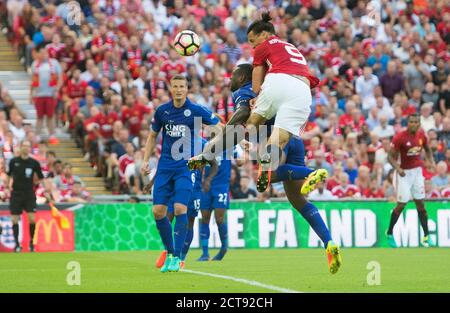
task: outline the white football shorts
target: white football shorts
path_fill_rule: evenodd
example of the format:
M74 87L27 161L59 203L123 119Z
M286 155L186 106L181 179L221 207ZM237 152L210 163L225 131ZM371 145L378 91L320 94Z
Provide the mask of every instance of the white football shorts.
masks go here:
M254 112L268 120L272 118L276 115L274 126L283 129L296 136L300 135L309 117L311 110L312 97L310 87L303 81L291 75L280 73L270 73L265 76L264 84L261 87L261 91L257 98Z
M425 198L424 177L422 172L422 168L419 167L411 169L405 169L405 176L401 177L396 171L394 174L394 186L396 190L397 194L397 201L401 203L406 203L412 199L421 200Z

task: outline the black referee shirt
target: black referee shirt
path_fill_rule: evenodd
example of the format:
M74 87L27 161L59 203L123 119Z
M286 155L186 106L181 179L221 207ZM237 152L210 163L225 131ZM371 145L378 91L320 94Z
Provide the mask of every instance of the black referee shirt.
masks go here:
M30 157L26 159L22 159L21 157L16 157L10 160L9 169L7 175L13 178L13 182L12 191L15 192L27 193L29 192L34 193L33 186L33 179L35 172L40 179L44 178L42 172L41 167L38 161Z

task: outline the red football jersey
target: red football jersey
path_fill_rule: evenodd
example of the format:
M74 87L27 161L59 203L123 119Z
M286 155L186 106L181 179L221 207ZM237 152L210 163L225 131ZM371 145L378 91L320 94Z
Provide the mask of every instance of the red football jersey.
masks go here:
M77 98L84 98L88 84L87 82L81 80L77 82L76 82L72 79L71 79L67 81L66 86L66 95L72 99Z
M341 186L342 185L335 186L332 190L332 194L340 198L348 197L359 196L360 194L359 188L355 185L351 184L349 184L345 187Z
M134 104L131 108L127 107L124 108L122 112L122 122L128 126L131 135L134 136L138 136L141 128L142 120L144 115L150 113L151 111L150 109L143 105L138 103Z
M134 163L134 157L127 154L125 154L121 156L118 161L119 163L119 175L121 179L124 179L125 177L125 171L128 165Z
M73 48L71 49L63 48L65 49L61 49L58 53L58 60L62 62L65 62L67 65L66 71L70 70L72 66L74 66L79 60L79 55L78 51Z
M384 192L380 189L378 189L374 191L372 189L368 188L363 191L363 196L366 198L384 198Z
M153 65L154 64L158 62L163 62L167 60L168 60L168 54L162 51L158 52L159 53L151 52L147 53L146 58L147 58L147 62Z
M427 139L423 130L419 129L415 135L412 134L405 130L395 135L391 144L392 148L400 152L400 165L402 169L410 169L418 167L422 167L423 163L420 157L423 146L427 144Z
M441 196L438 190L432 190L430 193L426 194L426 198L440 198Z
M115 45L114 39L109 36L107 36L101 37L102 36L98 36L92 39L91 46L102 47L105 43L108 47L108 50L113 50L113 49ZM94 56L96 63L100 63L103 59L104 55L104 53L96 53Z
M101 130L100 129L100 125L99 122L102 118L103 113L100 112L100 113L95 116L91 116L91 117L87 119L83 122L84 128L87 132L88 139L92 141L96 140L97 136L97 131ZM87 129L88 125L92 125L93 127L91 130L87 131Z
M256 66L267 64L269 68L268 73L281 73L293 75L298 75L306 77L310 82L310 87L311 89L317 86L319 82L319 79L311 74L305 58L294 45L291 44L282 40L276 36L272 36L255 48L253 65Z
M165 73L166 75L167 80L170 81L170 80L174 75L179 74L186 72L186 69L184 65L181 61L177 61L173 62L171 60L167 60L162 63L161 68L161 72Z
M120 120L119 119L117 112L112 111L114 112L110 112L106 115L102 114L100 121L99 119L100 130L100 134L101 134L103 138L112 138L113 134L113 125L116 120Z
M58 58L59 53L63 48L64 50L65 45L61 43L58 45L56 45L52 43L51 43L46 46L46 48L50 59L51 58Z
M441 196L445 198L450 198L450 187L446 188L441 191Z

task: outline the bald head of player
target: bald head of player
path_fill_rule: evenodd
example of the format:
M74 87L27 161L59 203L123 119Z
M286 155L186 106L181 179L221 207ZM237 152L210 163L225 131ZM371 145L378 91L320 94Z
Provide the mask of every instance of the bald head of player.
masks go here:
M414 134L419 130L420 126L420 115L415 113L408 116L407 123L407 128L410 133Z
M251 82L252 78L253 65L245 63L239 65L233 70L231 80L230 88L232 92L233 92L237 90L247 83Z
M261 19L254 22L248 27L247 32L248 41L253 48L255 48L266 40L271 36L275 35L275 30L274 25L270 22L271 18L269 12L264 12Z
M188 85L186 77L185 77L181 75L176 75L171 78L170 83L170 91L172 95L174 107L182 107L184 104L186 100L188 92Z

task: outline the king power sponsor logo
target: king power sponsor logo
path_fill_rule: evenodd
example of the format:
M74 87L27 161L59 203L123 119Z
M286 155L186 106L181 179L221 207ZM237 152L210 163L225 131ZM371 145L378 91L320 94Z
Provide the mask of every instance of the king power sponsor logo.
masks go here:
M321 240L309 226L306 221L299 223L298 219L303 219L300 214L290 209L272 210L257 210L257 222L246 223L246 210L236 209L227 211L228 235L229 246L236 248L292 248L323 247ZM387 247L386 234L387 224L391 212L383 212L384 215L369 209L318 210L330 230L333 240L342 247ZM394 237L399 247L420 247L423 234L417 212L411 209L403 212L394 229ZM430 218L428 222L430 234L439 247L450 247L450 209L437 209L436 221ZM210 228L211 232L209 246L217 248L221 246L218 232L213 217ZM199 247L198 219L196 219L192 247ZM243 233L248 232L253 233L255 238L250 238Z

